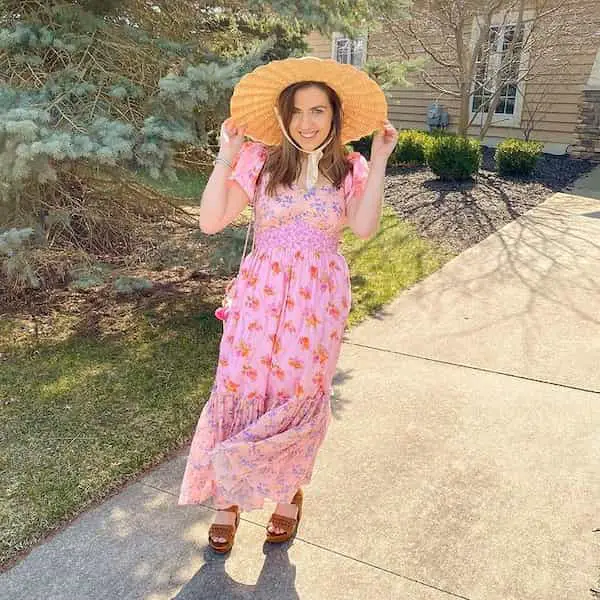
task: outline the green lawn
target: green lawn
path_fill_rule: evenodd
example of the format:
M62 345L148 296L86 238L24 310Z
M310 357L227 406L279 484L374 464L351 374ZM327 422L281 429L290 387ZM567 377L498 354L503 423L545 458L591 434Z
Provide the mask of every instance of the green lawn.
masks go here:
M347 230L344 235L342 250L347 259L350 268L352 288L352 307L349 319L349 326L353 326L385 305L401 291L439 268L449 257L435 247L429 242L418 237L413 227L405 223L400 222L392 210L386 207L383 213L379 232L371 240L362 241Z
M146 468L159 462L165 455L189 441L200 411L210 391L216 362L221 324L213 317L211 301L203 305L192 299L190 304L172 312L167 319L153 312L134 314L122 333L101 338L85 333L57 315L54 324L56 335L47 335L34 344L31 335L15 329L19 325L6 319L0 325L0 563L6 562L20 550L28 548L53 529ZM391 300L397 293L438 268L449 257L416 236L412 228L398 221L390 209L385 210L380 233L368 241L360 241L348 232L344 237L344 248L352 275L353 307L349 321L352 326Z
M1 348L0 352L8 352L9 358L0 365L0 436L2 440L0 459L0 561L4 561L17 551L28 546L65 519L143 469L157 462L189 437L203 403L210 390L221 325L209 311L158 324L151 315L140 315L133 331L113 339L73 336L61 341L48 340L34 347Z

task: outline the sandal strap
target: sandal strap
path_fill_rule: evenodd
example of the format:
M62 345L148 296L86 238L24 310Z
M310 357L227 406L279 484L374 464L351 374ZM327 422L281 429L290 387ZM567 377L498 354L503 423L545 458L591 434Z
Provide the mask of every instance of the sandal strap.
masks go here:
M230 525L218 524L211 524L209 531L209 536L214 538L217 537L221 537L228 538L234 534L235 530L234 526Z
M281 515L274 513L271 517L270 521L274 528L278 529L282 529L288 532L294 529L297 519L292 518Z

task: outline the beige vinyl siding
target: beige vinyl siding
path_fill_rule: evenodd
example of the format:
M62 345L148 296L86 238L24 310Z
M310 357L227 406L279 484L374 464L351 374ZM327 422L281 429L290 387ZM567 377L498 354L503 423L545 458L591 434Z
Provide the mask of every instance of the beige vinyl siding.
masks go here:
M417 73L407 75L410 86L404 87L397 86L390 89L388 100L390 121L400 129L426 129L426 116L428 106L437 99L449 113L451 122L458 106L458 100L449 96L442 96L440 92L427 86ZM370 35L369 56L375 59L385 59L396 42L386 30L375 32ZM441 68L431 64L428 69L437 83L451 90L455 90L456 86L450 74ZM425 58L424 52L419 52L418 47L409 40L403 40L403 44L409 53L411 58Z
M587 51L576 55L564 56L566 72L560 81L544 85L535 81L523 84L524 98L525 103L535 106L540 100L544 100L538 111L535 127L531 137L547 144L562 144L565 148L575 142L575 131L579 118L579 109L584 85L590 73L597 48L591 47ZM426 115L428 104L438 100L450 116L450 128L455 127L458 114L458 99L428 87L419 74L412 74L407 77L412 85L404 88L394 88L391 93L389 112L392 122L401 129L426 127ZM428 69L436 82L452 91L456 90L456 86L450 74L430 63ZM487 138L522 137L523 133L520 128L501 126L494 126L487 132ZM386 33L371 35L373 43L370 49L372 55L374 45L384 49L386 42ZM521 125L526 119L526 110L524 106L521 115ZM468 131L472 135L478 135L478 127L473 127ZM598 9L600 15L600 2L594 1ZM543 74L543 64L537 66ZM418 57L419 53L415 52L411 57Z
M567 150L576 140L576 128L579 121L584 87L590 75L600 43L599 36L589 38L589 45L576 53L572 51L571 40L566 37L555 41L552 55L535 62L534 81L522 83L521 88L524 94L524 103L534 106L542 99L531 138L540 141L560 152ZM438 100L449 113L451 130L455 127L458 116L458 99L431 88L423 80L419 73L408 75L411 86L392 88L389 97L389 117L399 129L417 128L426 129L426 115L429 104ZM390 57L396 43L388 31L371 32L367 50L370 58L381 58ZM600 0L573 0L572 4L577 6L596 30L600 32ZM456 90L456 85L450 73L430 62L427 66L435 81L450 90ZM488 132L486 139L513 137L521 138L523 134L520 127L493 126ZM318 56L329 57L331 53L331 41L311 33L309 37ZM408 40L402 40L412 59L424 55L418 53L416 45ZM559 77L551 75L557 71L552 65L555 60L563 67ZM521 127L526 119L526 109L524 105L521 112ZM468 133L478 136L478 127L472 127ZM547 85L540 82L545 74L550 81Z
M312 32L305 38L309 48L309 55L324 59L332 58L332 39L324 36L316 32Z

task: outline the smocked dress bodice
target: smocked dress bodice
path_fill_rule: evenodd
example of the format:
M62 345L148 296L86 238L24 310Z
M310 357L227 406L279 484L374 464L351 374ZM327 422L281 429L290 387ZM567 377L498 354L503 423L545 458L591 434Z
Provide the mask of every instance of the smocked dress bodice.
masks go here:
M231 179L239 184L247 194L250 202L254 206L255 234L255 244L257 249L263 250L276 247L299 248L327 251L337 251L341 233L347 223L347 213L349 205L362 194L368 174L368 168L365 159L358 153L349 154L348 159L352 167L339 189L332 184L319 184L307 190L296 184L289 187L280 186L272 196L267 195L268 175L259 176L267 156L267 151L264 146L254 143L247 143L241 149L235 164Z

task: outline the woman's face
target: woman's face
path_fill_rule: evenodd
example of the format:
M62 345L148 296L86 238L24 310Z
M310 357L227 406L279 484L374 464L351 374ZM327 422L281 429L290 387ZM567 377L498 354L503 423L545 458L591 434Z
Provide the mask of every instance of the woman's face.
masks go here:
M304 150L311 151L323 144L328 137L330 132L333 118L333 109L326 92L314 85L296 90L294 97L294 104L289 129L290 137Z

